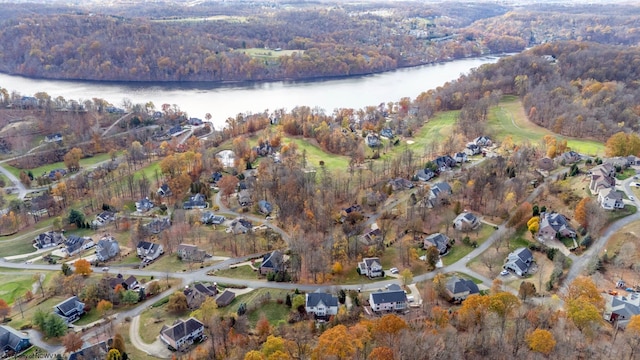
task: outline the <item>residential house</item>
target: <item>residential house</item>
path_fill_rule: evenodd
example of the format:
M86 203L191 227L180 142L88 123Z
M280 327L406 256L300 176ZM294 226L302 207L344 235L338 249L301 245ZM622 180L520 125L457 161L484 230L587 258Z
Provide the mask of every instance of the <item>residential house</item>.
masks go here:
M604 164L607 164L613 166L614 168L618 167L622 169L627 169L630 165L627 157L626 156L624 157L615 157L605 158L604 160Z
M136 247L137 256L143 260L143 261L150 262L155 260L159 257L164 253L163 246L160 244L144 241L139 241Z
M615 167L610 164L606 163L594 167L589 171L590 181L589 188L592 194L596 195L600 193L601 191L609 189L615 186Z
M116 278L110 278L109 281L110 286L113 290L120 284L124 290L134 290L139 288L139 283L135 276L131 275L125 279L122 274L117 274Z
M629 166L636 166L640 165L640 158L636 156L632 155L628 155L630 156L627 156L627 162Z
M479 288L473 281L465 279L458 278L457 276L452 276L447 282L445 287L447 294L452 302L458 303L463 301L469 296L475 294L479 294Z
M193 262L203 262L206 256L206 251L200 249L195 245L182 243L178 245L177 251L177 255L182 261Z
M443 172L453 168L456 167L457 163L450 155L444 155L436 158L433 162L436 164L438 171Z
M54 314L60 316L68 324L72 323L79 319L84 313L84 308L85 304L81 302L77 296L73 296L69 298L58 304L53 307Z
M100 227L104 226L110 222L114 221L115 219L115 212L109 211L103 211L97 215L96 216L95 220L91 223L95 226Z
M199 308L205 300L206 296L193 288L186 286L183 292L186 298L187 302L188 308L193 310Z
M225 217L220 215L215 215L213 212L209 211L204 211L201 217L201 223L208 225L218 225L222 224L225 220Z
M67 172L65 169L53 169L55 170L51 170L48 175L49 180L54 181L55 181L64 176L68 173Z
M69 257L77 254L84 250L90 248L93 244L93 240L88 237L81 237L74 235L70 235L66 240L64 244L65 248L63 250Z
M394 179L390 179L388 183L391 187L393 191L398 191L407 189L411 189L415 186L414 185L411 181L403 178L398 178Z
M579 162L582 158L582 156L578 153L574 151L568 151L562 154L558 157L559 161L567 165L573 164Z
M51 231L47 231L49 232L42 233L35 237L34 243L37 248L42 249L52 247L59 245L66 241L66 239L62 233Z
M561 237L576 238L576 232L571 226L569 222L563 215L553 212L552 213L546 212L541 214L540 215L540 221L539 230L537 235L538 241L543 241Z
M150 210L154 207L154 203L147 198L145 198L140 200L135 203L137 213L138 212L146 212Z
M9 356L17 354L32 346L29 340L29 336L10 327L5 325L0 325L0 355L4 354Z
M70 354L69 355L68 360L101 360L105 359L108 352L109 348L106 341L103 341L96 344L90 345Z
M362 262L358 263L358 269L360 270L360 274L368 276L370 278L379 277L383 276L383 272L381 263L379 257L374 257L370 258L363 258Z
M369 133L365 138L365 141L366 145L372 148L378 147L381 145L381 141L378 135L373 133Z
M372 311L376 312L393 311L401 311L406 310L408 306L408 302L405 290L393 290L391 291L384 291L374 292L370 294L369 299L369 303Z
M624 208L623 196L623 192L619 191L614 188L611 188L607 190L600 191L598 195L598 202L600 203L601 207L607 210L622 209Z
M351 206L342 210L341 212L341 216L340 221L343 222L350 216L354 214L359 214L362 212L362 208L360 204L355 204Z
M271 155L275 150L270 144L268 140L258 144L254 149L255 150L257 155L260 156L265 157Z
M175 125L168 130L167 134L174 137L180 135L183 131L183 129L181 125Z
M206 296L213 297L214 297L218 294L217 285L215 282L213 285L208 285L201 283L196 283L193 287L195 290Z
M160 339L168 345L172 350L181 350L187 347L203 337L204 333L204 324L196 319L192 317L185 321L180 319L175 321L172 326L163 326L160 332Z
M230 304L235 298L235 293L229 290L225 289L223 293L219 295L217 299L216 298L216 303L218 307L224 307Z
M194 209L203 209L208 207L208 204L204 196L204 195L198 193L190 197L189 200L185 201L183 205L183 209L187 210Z
M162 197L167 197L172 195L172 192L168 185L165 183L160 186L157 191L157 194Z
M475 229L480 226L480 222L478 218L473 214L469 212L463 212L456 217L453 222L453 226L455 230L462 231L470 231Z
M162 218L156 218L154 219L149 223L145 225L144 226L145 231L151 234L158 234L160 233L171 226L170 218L166 217Z
M219 171L215 172L214 172L210 178L209 182L210 181L212 183L216 183L221 180L223 176L221 172Z
M433 207L442 204L447 203L449 197L452 193L452 190L449 184L445 182L440 182L433 185L430 189L429 196L427 200L427 207Z
M428 181L435 177L436 173L429 169L421 169L416 173L415 177L420 181Z
M271 203L265 200L261 200L258 202L258 206L259 210L263 215L268 216L273 211L273 207Z
M120 252L119 243L111 236L105 236L99 240L96 246L96 257L99 261L104 262L109 260L117 256Z
M243 189L238 192L237 196L239 205L245 207L243 206L248 206L252 203L251 198L251 194L247 189Z
M449 251L450 245L450 239L445 235L441 233L435 233L426 237L423 242L423 245L425 249L432 246L436 247L438 250L440 255L445 255Z
M307 293L305 296L305 309L308 314L312 314L318 318L327 318L330 316L337 315L338 309L338 301L337 297L327 293Z
M365 233L359 238L361 242L365 245L370 246L376 244L380 241L382 240L382 231L376 226L372 225L371 229Z
M537 165L538 169L543 171L547 171L547 172L552 170L555 168L555 164L553 160L552 159L548 157L541 158L543 159L538 160Z
M487 147L492 145L493 144L491 139L487 136L482 136L475 138L473 141L474 144L480 147Z
M252 223L247 220L243 218L236 218L231 222L230 227L230 231L234 234L245 234L249 232L252 228Z
M260 275L266 275L271 272L277 273L285 270L285 266L283 253L277 250L272 252L264 255L259 270Z
M389 128L384 128L386 129L382 129L380 133L380 136L384 137L388 139L392 139L394 136L393 130Z
M514 272L519 276L523 276L527 274L534 260L531 251L527 248L523 247L515 250L508 255L503 266L503 270L510 270Z
M636 293L631 293L626 296L620 295L614 296L606 294L605 297L605 310L603 316L604 319L621 328L626 328L632 316L640 315L640 294Z
M473 143L469 143L463 151L466 154L469 156L477 155L481 153L482 151L481 147Z
M468 161L468 158L466 153L464 152L456 152L453 157L456 162L459 163L464 163Z
M55 134L46 135L44 141L48 143L54 142L58 142L63 140L63 135L60 133L53 133Z
M188 124L194 126L198 126L203 125L203 121L202 120L198 118L192 117L193 118L189 118L187 122Z

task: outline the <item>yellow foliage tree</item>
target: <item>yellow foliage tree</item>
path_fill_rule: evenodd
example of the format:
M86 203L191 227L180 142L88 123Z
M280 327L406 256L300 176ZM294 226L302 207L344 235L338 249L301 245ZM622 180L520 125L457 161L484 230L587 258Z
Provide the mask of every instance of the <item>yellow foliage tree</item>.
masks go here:
M78 259L74 264L75 269L75 273L78 274L85 276L89 276L92 272L91 265L88 260L82 259Z
M556 344L556 340L554 339L553 335L550 331L542 329L536 329L530 334L526 337L526 341L532 351L548 355L552 352Z
M341 274L343 270L342 264L338 261L337 261L333 264L332 269L332 273L335 274Z
M347 327L343 325L338 325L327 330L318 338L318 342L312 353L312 360L318 360L332 357L341 360L351 359L356 351L351 334L347 331Z

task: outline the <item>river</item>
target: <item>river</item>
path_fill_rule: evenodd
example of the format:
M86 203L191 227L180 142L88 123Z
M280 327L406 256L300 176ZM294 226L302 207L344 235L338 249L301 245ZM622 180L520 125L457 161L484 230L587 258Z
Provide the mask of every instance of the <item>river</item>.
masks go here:
M121 108L125 98L135 104L152 101L158 110L165 103L177 105L191 117L204 118L206 113L210 113L215 127L219 129L224 126L227 118L234 117L239 113L256 113L284 108L288 110L300 105L323 109L329 113L338 108L351 108L358 109L407 97L413 99L422 92L438 87L483 64L496 62L498 58L493 56L458 60L432 65L400 69L380 74L343 78L307 81L289 81L246 83L226 85L207 83L124 83L36 79L0 74L0 86L25 96L31 96L37 92L43 91L54 97L62 96L67 100L81 101L95 97L104 99Z

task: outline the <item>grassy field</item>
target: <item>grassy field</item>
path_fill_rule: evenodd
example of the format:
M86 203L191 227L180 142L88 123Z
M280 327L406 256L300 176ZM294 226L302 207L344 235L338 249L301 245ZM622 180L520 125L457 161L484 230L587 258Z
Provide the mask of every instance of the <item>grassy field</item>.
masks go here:
M39 176L44 174L48 174L51 170L58 169L66 169L64 162L59 162L45 165L31 169L25 169L25 171L31 170L34 176ZM96 164L103 161L109 160L110 158L109 154L105 153L106 154L99 154L95 156L81 159L80 164L81 168L86 168ZM4 167L14 175L19 178L20 172L24 169L19 169L15 167L6 164L2 166Z
M137 180L136 181L140 179L144 176L151 181L152 181L152 185L153 184L156 177L156 172L161 175L160 165L160 161L155 161L144 167L138 170L134 173L134 180Z
M292 298L295 296L291 291L283 290L260 288L249 293L237 296L229 306L219 309L220 313L224 315L228 315L237 311L238 307L241 303L246 303L249 311L247 315L252 326L254 326L263 313L272 325L276 324L281 320L286 320L286 315L290 310L284 303L287 294L290 294ZM262 298L268 295L270 300L262 304ZM277 300L282 300L283 304L277 304ZM252 308L256 310L251 311Z
M562 136L554 133L529 121L526 116L524 109L518 98L513 96L505 96L497 107L491 108L488 121L490 132L494 134L497 140L499 141L510 135L515 144L526 142L534 144L540 144L544 135L552 135L559 139L566 139L569 147L578 152L590 155L599 156L604 155L604 144L596 141L573 138Z
M129 359L158 359L149 355L148 355L135 347L132 343L129 335L129 331L130 323L125 322L116 326L116 332L120 333L123 337L125 341L126 351Z
M12 304L16 298L24 295L27 291L32 289L32 285L34 281L32 276L24 275L12 275L10 278L10 282L3 282L0 286L0 298L7 302L8 304Z
M324 151L320 148L303 139L298 139L287 138L283 139L283 144L295 143L298 147L298 153L301 154L305 149L306 151L307 166L312 166L319 169L319 161L324 161L326 167L329 171L340 170L347 170L349 163L349 157L332 154L330 154Z
M488 237L496 230L492 227L483 223L478 232L474 231L469 233L461 233L457 235L455 243L448 254L442 258L443 264L448 265L452 264L456 262L464 257L476 248L463 244L462 239L466 236L470 237L471 241L476 241L480 245L489 238Z
M277 51L272 49L256 48L249 48L247 49L238 49L235 51L243 53L250 56L254 58L265 59L275 59L282 56L286 55L291 56L294 52L301 53L304 51L300 50L281 50Z
M156 308L152 308L143 312L140 316L140 334L143 341L147 343L153 343L160 332L163 325L171 325L176 319L188 317L188 312L181 314L172 313L167 311L167 304Z
M215 276L229 277L239 279L251 279L253 280L258 278L257 272L253 270L249 265L243 265L245 266L240 266L231 269L219 270L215 272Z

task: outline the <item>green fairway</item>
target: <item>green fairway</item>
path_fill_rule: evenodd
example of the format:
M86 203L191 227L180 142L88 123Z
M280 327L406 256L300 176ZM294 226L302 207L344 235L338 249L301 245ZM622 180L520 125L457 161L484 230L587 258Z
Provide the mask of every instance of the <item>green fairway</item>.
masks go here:
M349 157L327 153L317 146L303 139L298 139L286 138L282 140L284 144L295 143L298 147L298 153L301 154L306 150L306 158L307 166L318 168L320 161L324 161L325 166L329 171L338 170L344 171L347 170L349 163Z
M286 55L291 55L296 52L301 54L305 51L299 50L279 50L277 51L273 49L255 48L249 48L247 49L237 49L236 52L241 52L245 54L254 58L267 59L274 59Z
M7 304L12 304L16 298L24 295L27 291L31 289L34 282L32 276L14 275L16 276L11 276L11 281L0 284L0 298L7 302Z
M495 136L498 141L502 140L507 136L511 136L515 145L526 142L536 145L541 143L544 136L551 135L559 139L566 139L569 148L576 151L584 154L598 156L604 155L604 144L597 141L572 138L556 134L548 130L529 121L519 99L513 96L508 96L503 98L499 105L490 109L488 122L489 128L489 132Z
M60 169L66 169L64 162L58 162L54 163L45 165L31 169L24 169L25 171L31 171L35 177L43 175L47 175L51 170ZM95 156L91 157L84 158L79 161L81 168L87 168L92 166L96 164L111 159L108 153L104 154L99 154ZM6 164L2 166L4 167L14 175L19 178L20 173L23 169L19 169L15 167Z

